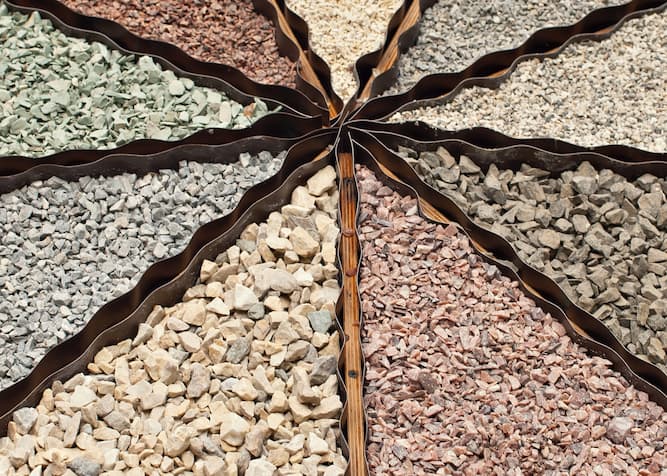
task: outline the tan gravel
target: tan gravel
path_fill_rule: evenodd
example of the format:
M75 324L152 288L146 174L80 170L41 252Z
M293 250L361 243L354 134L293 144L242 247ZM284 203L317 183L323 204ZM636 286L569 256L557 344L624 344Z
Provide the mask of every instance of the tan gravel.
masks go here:
M473 250L469 241L456 227L435 225L419 217L415 199L400 196L382 184L366 168L358 171L362 203L359 229L363 256L360 287L364 317L363 348L366 359L365 393L369 430L368 456L371 474L396 475L452 474L473 475L575 474L588 475L667 475L667 412L634 388L603 358L593 356L571 341L562 325L540 309L510 279L500 276L496 267L486 264Z
M389 20L403 2L399 0L340 0L335 2L323 0L287 0L286 4L308 23L310 34L309 41L312 49L328 63L332 71L332 81L334 90L345 101L351 98L358 86L354 77L354 64L358 58L381 47L384 41Z

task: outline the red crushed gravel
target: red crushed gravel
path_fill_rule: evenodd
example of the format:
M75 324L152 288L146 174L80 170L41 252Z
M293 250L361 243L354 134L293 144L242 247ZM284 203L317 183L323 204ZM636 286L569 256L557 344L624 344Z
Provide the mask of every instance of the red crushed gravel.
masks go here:
M466 236L453 226L438 226L419 217L415 199L401 196L379 182L369 169L359 168L358 173L362 204L359 229L363 258L360 286L364 319L362 343L366 362L365 398L369 428L368 460L372 474L393 475L450 474L479 475L569 474L586 475L667 475L667 413L633 387L605 359L589 355L569 338L563 326L539 308L511 281L475 254Z
M279 55L275 37L275 29L269 20L254 10L251 0L62 0L65 5L86 15L106 18L120 23L136 35L173 43L197 59L230 65L239 69L252 79L262 83L277 84L293 87L295 78L295 64L288 59Z

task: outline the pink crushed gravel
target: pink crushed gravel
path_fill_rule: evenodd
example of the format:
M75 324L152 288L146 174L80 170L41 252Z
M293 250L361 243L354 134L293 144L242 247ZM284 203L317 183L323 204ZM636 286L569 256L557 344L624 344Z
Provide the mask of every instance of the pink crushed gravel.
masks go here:
M516 283L501 275L474 252L467 237L454 226L439 226L419 217L415 199L401 196L379 182L369 169L357 167L362 202L359 231L363 254L360 288L364 321L362 343L366 360L365 393L369 432L368 461L372 475L460 474L465 475L667 475L667 413L628 383L605 359L590 355L568 337L564 327L523 294Z

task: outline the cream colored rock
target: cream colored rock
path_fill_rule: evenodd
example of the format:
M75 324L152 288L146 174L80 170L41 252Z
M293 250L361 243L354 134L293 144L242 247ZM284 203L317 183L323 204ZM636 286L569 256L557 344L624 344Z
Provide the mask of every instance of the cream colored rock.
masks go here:
M321 245L312 237L308 231L301 227L296 227L291 233L289 239L295 252L302 257L311 257L318 253Z
M336 171L332 166L328 165L319 171L307 180L307 188L309 193L316 196L320 196L336 186Z
M243 444L246 435L250 430L251 426L245 419L231 412L227 412L220 417L220 439L227 444L238 447Z

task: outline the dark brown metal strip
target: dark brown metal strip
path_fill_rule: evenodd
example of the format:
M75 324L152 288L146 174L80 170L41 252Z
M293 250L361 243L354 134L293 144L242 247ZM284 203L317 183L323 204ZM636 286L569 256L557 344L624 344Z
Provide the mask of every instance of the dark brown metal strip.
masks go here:
M134 156L133 162L126 164L140 170L142 166L135 163L143 160L142 156L150 156L169 150L178 150L195 145L223 145L237 141L255 138L271 137L295 140L321 130L319 118L303 118L279 113L264 117L247 129L205 129L183 140L174 142L153 140L138 140L114 149L100 150L73 150L61 152L42 158L11 156L0 159L0 193L4 193L36 180L43 180L53 176L58 176L63 178L98 173L103 169L99 162L109 162L108 168L113 169L118 162L117 155Z
M351 127L372 131L374 135L395 145L399 145L399 138L404 138L407 142L416 141L434 144L447 139L458 139L485 149L497 149L519 145L527 145L556 154L570 154L584 152L591 152L601 154L620 161L635 162L667 161L667 153L661 153L651 152L629 146L619 145L607 145L592 147L584 147L556 139L545 138L527 139L517 139L488 128L478 127L456 131L448 131L435 128L422 122L390 123L360 120L347 123Z
M519 62L533 58L555 57L571 43L584 40L601 40L607 38L630 19L648 13L660 11L667 8L667 2L663 0L634 0L624 5L603 8L593 11L580 21L570 26L549 28L539 30L520 46L514 49L491 53L481 57L466 69L457 73L444 73L425 76L407 92L397 95L376 98L365 103L354 115L354 119L383 119L398 112L445 103L450 100L464 88L475 86L490 88L497 88L513 72ZM382 83L378 83L377 93L381 89Z
M523 262L518 256L508 241L476 224L448 198L423 182L409 164L389 149L370 133L353 128L352 133L355 142L367 149L377 163L390 171L399 180L414 190L414 195L434 208L442 217L462 227L485 258L509 273L522 284L524 291L561 321L575 340L593 352L613 362L615 368L640 390L644 391L656 402L667 409L667 375L654 365L639 358L627 350L602 322L574 304L560 287L551 279ZM662 168L657 173L667 173L667 164L659 163L628 164L597 154L586 153L574 154L569 157L559 156L529 146L508 148L501 150L485 150L461 141L452 140L445 143L452 154L463 153L478 163L487 165L491 163L504 167L517 167L520 161L556 171L574 167L582 160L592 161L594 165L606 167L632 178L650 169L656 173L655 167Z
M279 106L294 114L323 117L329 115L326 111L303 94L292 89L282 86L261 84L249 79L240 70L227 65L203 62L195 59L173 44L155 40L144 39L135 35L116 22L102 18L86 16L75 12L56 0L4 0L8 7L25 12L39 11L42 15L52 20L57 27L70 35L100 42L130 54L140 54L153 56L163 66L174 71L179 75L191 78L197 84L223 90L234 100L247 103L253 97L259 97L271 106Z
M116 343L135 334L139 323L143 322L156 304L172 305L178 301L185 290L194 284L198 275L198 270L205 257L215 256L232 244L244 227L253 222L265 219L268 213L290 200L292 190L325 165L334 163L333 153L327 151L336 132L326 131L318 135L301 141L290 149L280 171L268 180L251 188L246 192L233 212L198 229L182 253L154 264L145 272L135 287L127 293L103 306L79 333L50 350L29 375L10 387L0 392L0 435L4 434L13 411L23 406L34 405L38 402L42 391L58 379L65 379L85 369L87 364L102 347ZM275 146L267 139L258 138L254 147ZM210 157L214 161L225 161L223 156ZM321 154L325 156L322 160L312 161Z

